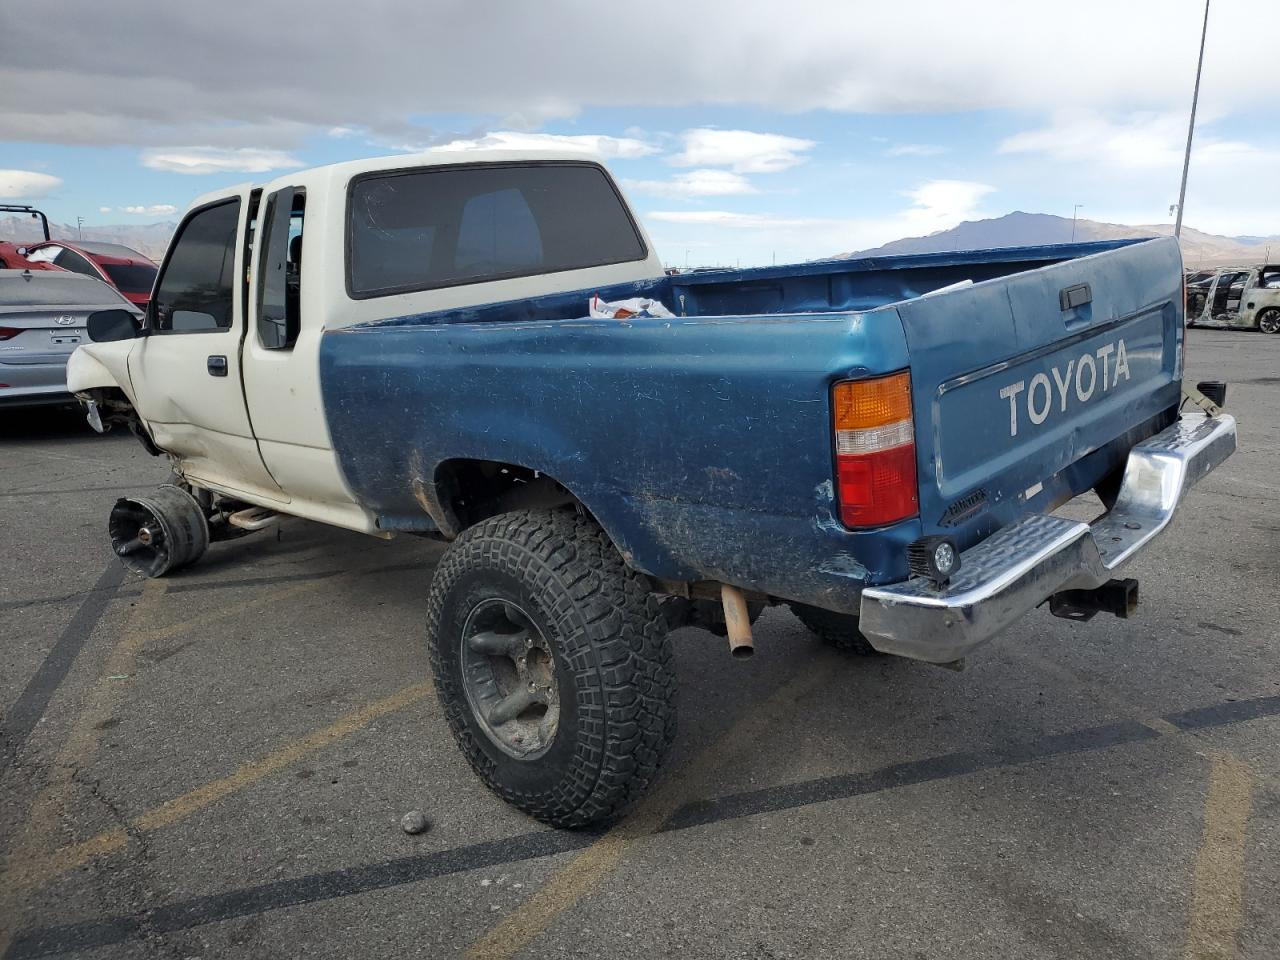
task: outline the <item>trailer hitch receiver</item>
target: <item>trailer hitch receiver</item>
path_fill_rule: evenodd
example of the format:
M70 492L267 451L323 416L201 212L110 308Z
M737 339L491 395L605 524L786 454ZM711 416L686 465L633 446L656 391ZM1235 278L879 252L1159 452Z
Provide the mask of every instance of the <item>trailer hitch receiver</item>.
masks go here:
M1138 580L1131 578L1109 580L1098 588L1087 590L1069 590L1056 593L1049 598L1050 611L1052 615L1066 619L1086 622L1099 612L1109 613L1126 620L1135 613L1139 602Z

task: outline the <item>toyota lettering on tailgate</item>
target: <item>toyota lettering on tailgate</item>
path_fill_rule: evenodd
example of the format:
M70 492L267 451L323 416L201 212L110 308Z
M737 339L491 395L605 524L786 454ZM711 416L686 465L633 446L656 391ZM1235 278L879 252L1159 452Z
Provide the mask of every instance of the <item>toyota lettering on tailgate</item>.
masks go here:
M1117 385L1122 376L1127 381L1131 378L1124 339L1117 341L1105 344L1092 353L1087 352L1067 362L1065 368L1056 365L1050 368L1050 375L1043 372L1035 374L1029 381L1019 380L1000 389L999 396L1009 402L1010 436L1017 436L1019 424L1019 405L1024 404L1027 417L1034 426L1044 423L1056 405L1059 413L1065 413L1071 404L1088 402L1096 393L1105 393Z

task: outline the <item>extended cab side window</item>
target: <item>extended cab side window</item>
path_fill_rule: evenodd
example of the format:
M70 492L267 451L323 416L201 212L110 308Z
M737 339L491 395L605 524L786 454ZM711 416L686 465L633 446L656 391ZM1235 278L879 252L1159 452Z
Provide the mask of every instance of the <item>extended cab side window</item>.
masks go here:
M228 329L232 326L235 277L235 246L241 200L237 198L202 209L190 216L181 227L162 272L151 303L155 331L178 333L213 332Z
M365 175L352 181L348 214L348 290L355 299L644 260L647 252L631 216L603 169L593 163L560 161L517 164L469 164L464 167L443 166Z
M258 331L261 344L268 349L291 349L295 343L301 329L300 300L305 210L305 193L302 189L286 188L269 195L263 215L261 241L263 245L259 268L258 287Z

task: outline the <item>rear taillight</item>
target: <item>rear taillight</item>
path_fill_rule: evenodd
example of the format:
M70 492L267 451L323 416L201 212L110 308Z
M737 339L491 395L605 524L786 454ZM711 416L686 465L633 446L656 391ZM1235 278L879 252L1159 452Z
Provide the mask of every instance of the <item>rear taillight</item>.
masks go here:
M11 339L23 331L17 328L0 327L0 341Z
M868 527L889 524L918 514L918 502L910 376L906 371L889 376L834 384L833 393L838 498L843 522L847 527Z

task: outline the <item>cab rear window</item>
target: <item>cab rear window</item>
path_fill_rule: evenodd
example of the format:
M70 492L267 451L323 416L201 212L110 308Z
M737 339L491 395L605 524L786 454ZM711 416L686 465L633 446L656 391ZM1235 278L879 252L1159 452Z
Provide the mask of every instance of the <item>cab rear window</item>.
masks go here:
M348 289L353 297L360 298L586 268L645 259L647 251L623 201L602 168L592 163L549 162L532 164L492 164L426 168L360 177L351 186L348 214Z

